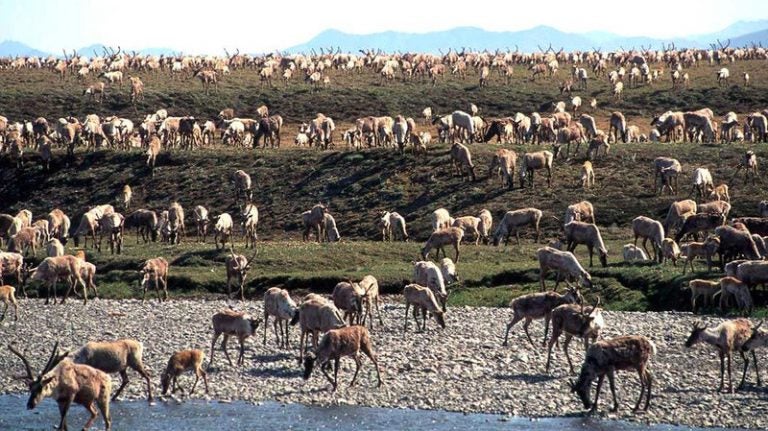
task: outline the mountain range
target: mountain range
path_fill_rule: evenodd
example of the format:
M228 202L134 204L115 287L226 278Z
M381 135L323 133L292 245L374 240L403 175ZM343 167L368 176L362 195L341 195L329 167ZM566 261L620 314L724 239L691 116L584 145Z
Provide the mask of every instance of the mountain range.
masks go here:
M10 57L19 55L24 56L47 56L48 53L35 49L23 43L16 41L10 40L6 40L0 43L0 57Z
M419 52L434 52L445 51L449 48L458 49L464 48L478 50L511 50L518 49L525 52L535 52L541 48L546 49L551 45L553 49L578 50L600 49L604 50L640 48L643 46L658 49L673 42L677 48L709 48L711 44L716 44L718 39L724 44L731 38L731 46L749 46L753 43L761 43L768 47L768 19L758 21L739 21L722 30L716 32L669 39L661 39L639 36L629 37L601 31L595 31L583 33L568 33L549 26L538 26L527 30L503 32L489 31L474 27L461 27L448 30L424 33L383 32L364 35L349 34L333 29L324 31L305 43L285 49L289 52L307 52L321 48L340 48L342 52L353 52L369 49L380 49L386 52L404 51Z
M0 57L29 56L35 56L46 57L52 55L59 57L63 56L62 51L51 53L38 50L23 43L16 41L7 40L0 43ZM99 55L104 55L105 45L97 43L86 46L76 49L77 53L83 55L91 57L95 53ZM155 48L143 48L135 52L146 55L174 55L180 51L169 48L157 47ZM67 48L66 52L68 56L72 54L72 49ZM109 48L116 50L116 45ZM130 53L134 50L126 50Z
M347 33L333 29L325 30L305 43L287 48L284 51L293 53L324 49L339 49L343 52L355 52L359 50L378 49L387 52L437 52L464 48L478 50L508 50L518 49L525 52L533 52L551 47L556 50L585 50L598 49L607 50L649 47L659 49L673 42L677 48L708 48L719 40L724 43L729 38L733 47L762 44L768 47L768 20L739 21L717 32L667 39L662 39L639 36L624 36L602 31L594 31L582 33L568 33L549 26L537 26L526 30L497 32L474 27L459 27L447 30L422 33L412 33L391 31L361 35ZM50 54L16 41L7 40L0 43L0 56L46 56ZM170 48L156 47L138 50L141 54L168 55L181 51ZM101 54L103 45L94 44L76 50L82 55L91 55L95 52ZM62 53L51 53L58 56Z

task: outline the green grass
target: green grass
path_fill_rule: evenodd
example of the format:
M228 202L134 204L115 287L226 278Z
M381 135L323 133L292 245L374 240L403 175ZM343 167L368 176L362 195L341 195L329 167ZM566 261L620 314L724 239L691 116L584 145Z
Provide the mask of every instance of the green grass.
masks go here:
M471 184L451 175L445 147L434 147L425 161L379 149L359 153L298 150L264 151L206 151L165 153L153 178L149 176L140 154L103 151L88 154L78 153L76 164L68 169L59 153L51 173L42 172L33 160L22 172L11 168L7 157L0 162L0 199L7 213L27 207L38 217L57 206L71 214L75 225L86 206L113 201L125 182L133 185L136 206L161 210L177 198L190 214L193 205L204 204L215 214L229 210L239 221L237 206L226 178L235 169L244 168L255 178L255 199L260 209L258 262L250 275L248 297L258 297L265 288L278 285L293 289L329 292L340 279L373 274L381 280L385 293L397 292L411 275L411 265L430 229L429 214L441 205L455 214L476 214L483 208L490 209L498 223L505 210L534 206L544 210L542 243L559 235L560 225L552 216L561 217L566 205L585 198L595 203L597 219L611 252L609 269L592 268L598 293L611 310L688 310L687 293L678 290L683 280L678 269L667 266L624 266L620 261L621 246L632 239L629 229L631 219L640 214L662 219L671 200L687 197L687 190L674 197L654 195L649 188L651 159L658 155L671 155L683 160L686 173L694 166L710 166L716 179L730 179L729 171L746 146L717 146L685 144L663 145L618 145L608 158L595 162L598 185L594 191L583 191L576 183L580 160L556 162L554 187L547 189L539 177L537 189L500 190L495 179L489 180L484 166L496 146L474 145L480 180ZM224 292L224 252L216 252L212 246L185 242L177 247L155 244L136 246L133 233L127 233L125 254L117 257L89 252L100 271L96 280L106 297L137 297L138 267L145 258L163 255L172 262L170 285L173 296L213 296ZM538 270L530 234L525 234L522 248L512 245L506 248L464 246L460 267L463 283L451 298L451 304L501 306L520 293L538 290ZM326 202L335 216L345 242L341 244L300 244L300 213L318 201ZM389 244L369 241L379 236L375 223L379 212L394 209L406 216L413 242ZM762 195L762 184L746 185L736 179L732 184L733 216L752 215ZM753 145L761 159L766 156L765 144ZM587 252L581 247L576 254L583 259Z
M310 291L330 293L337 282L346 279L359 279L368 274L376 275L384 294L398 294L412 274L412 261L417 260L421 243L388 243L360 240L331 244L306 243L293 241L267 241L260 243L246 286L246 298L258 298L269 287L278 286L292 290L297 294ZM177 246L153 243L136 245L132 234L127 239L123 255L112 255L88 249L87 258L99 268L96 281L101 296L107 298L135 298L140 296L138 269L145 258L163 256L170 261L169 287L173 297L217 298L226 293L224 260L230 251L216 251L211 243L203 244L190 241ZM539 246L527 238L521 246L500 247L464 245L458 267L461 282L450 288L449 304L453 306L506 306L511 299L522 294L539 291L538 266L534 252ZM706 274L703 264L696 265L697 272L683 276L681 266L647 264L630 266L621 262L615 252L609 260L609 268L589 268L593 277L594 289L584 293L591 302L599 296L608 309L634 311L688 310L689 306L688 294L680 290L683 282L695 278L716 278L715 274ZM609 250L618 250L624 241L612 240L608 242ZM238 242L237 251L251 257L253 251L241 249ZM550 289L554 283L554 278L550 276L546 283ZM756 293L757 301L764 300L764 292ZM576 254L583 258L586 250L579 248ZM34 295L36 286L31 286L30 293ZM756 313L764 315L765 309L759 309Z
M0 155L0 212L12 213L28 207L37 218L58 206L66 211L76 226L84 209L95 204L112 203L126 182L134 188L134 206L161 210L177 199L190 214L194 205L204 204L214 215L226 211L240 219L228 176L239 168L250 173L254 182L254 198L260 210L258 262L250 274L248 296L258 296L267 286L280 285L293 289L329 291L340 279L375 274L386 292L397 292L411 275L411 265L430 230L429 213L443 206L455 215L477 214L483 207L491 210L497 223L506 210L534 206L544 211L542 244L560 234L559 219L568 204L587 198L596 206L597 221L610 248L610 268L592 268L597 293L614 310L684 310L689 307L687 294L678 289L686 279L673 266L627 266L620 263L621 246L630 241L629 223L638 215L663 218L671 201L688 197L688 176L695 167L709 167L717 182L730 181L734 216L755 215L757 202L764 198L764 184L745 185L738 179L732 180L732 170L746 149L753 149L761 161L768 156L766 144L729 145L667 144L615 144L609 156L594 162L598 185L590 191L580 189L578 175L584 149L575 159L556 161L552 189L537 175L537 189L500 190L497 179L488 177L487 165L498 145L471 145L479 181L467 183L451 174L447 145L432 146L425 160L377 148L361 152L284 149L277 151L223 149L161 152L153 178L144 164L145 156L138 151L77 153L75 161L68 165L62 152L56 151L50 172L42 172L35 153L27 153L25 169L17 170L7 154ZM485 118L535 110L544 102L563 99L556 90L557 79L530 82L520 66L513 84L505 87L496 76L488 88L479 89L474 74L463 80L449 76L435 87L417 82L397 82L383 87L372 72L350 76L331 71L332 87L315 92L297 81L287 87L261 88L255 71L241 69L225 79L216 93L204 94L198 81L175 81L162 74L140 74L146 83L147 97L135 110L128 102L128 88L111 90L102 106L86 102L74 77L60 82L49 71L0 71L0 113L13 121L45 116L50 122L63 115L116 114L136 120L162 106L174 114L210 118L224 107L234 107L241 116L255 116L255 108L264 102L288 121L282 140L288 142L298 123L323 112L334 117L340 129L360 116L403 113L416 118L425 105L442 114L476 102ZM717 89L714 65L691 69L692 88L671 93L667 79L652 87L626 88L624 101L611 101L609 84L603 80L592 80L583 98L598 97L598 122L604 124L610 111L621 110L646 132L652 115L669 109L696 109L708 105L719 115L731 110L744 114L768 106L768 76L761 61L748 61L730 65L732 77L748 70L755 84L747 90L737 85ZM186 242L177 247L156 244L136 246L132 233L127 235L125 255L114 257L89 251L89 258L99 266L97 281L105 297L135 297L139 264L146 258L163 255L172 262L170 282L173 296L219 295L224 289L224 252L216 252L211 244L201 245ZM459 268L463 281L450 297L451 304L501 306L520 293L538 290L538 268L534 258L535 246L527 235L522 247L501 248L465 246ZM332 245L300 244L301 212L318 202L325 202L335 217L345 243ZM673 156L682 161L685 173L677 196L657 196L651 188L650 163L656 156ZM376 221L381 211L395 210L405 215L414 243L379 244ZM538 146L510 146L519 153L542 148ZM584 264L585 249L579 247L576 252Z

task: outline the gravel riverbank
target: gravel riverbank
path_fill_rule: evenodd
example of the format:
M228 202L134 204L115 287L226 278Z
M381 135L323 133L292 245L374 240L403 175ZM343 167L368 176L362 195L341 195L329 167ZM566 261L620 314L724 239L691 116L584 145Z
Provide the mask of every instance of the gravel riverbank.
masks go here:
M511 312L507 309L483 308L449 308L446 330L441 330L430 320L427 333L415 333L412 321L406 334L402 330L404 306L388 300L382 307L386 328L375 330L372 335L386 385L375 389L375 371L366 357L356 387L346 388L355 368L351 359L343 359L339 374L340 386L336 396L325 390L330 387L319 372L305 383L296 360L298 347L287 351L276 348L271 328L266 346L262 346L262 327L256 338L247 340L246 365L240 368L229 366L219 350L213 368L209 370L210 395L204 396L201 381L193 397L223 400L275 401L319 405L341 404L507 414L530 417L556 417L582 414L582 405L570 391L568 366L561 349L554 356L552 373L545 374L546 349L532 349L519 323L513 330L508 348L500 345ZM617 413L608 413L611 403L607 381L600 400L602 416L646 422L702 426L768 428L768 391L755 385L754 371L750 370L747 388L734 394L717 394L719 362L714 349L703 344L687 350L683 344L696 317L688 313L645 313L605 312L606 338L622 334L644 334L654 341L659 352L650 365L655 378L651 411L633 416L631 409L640 390L635 372L619 372L617 380L620 408ZM228 305L223 301L172 301L161 305L156 302L93 300L85 307L74 300L65 305L45 306L39 300L20 300L21 320L14 322L11 314L0 326L0 341L17 341L22 344L37 371L42 366L56 339L65 350L73 350L88 341L132 337L145 343L144 360L153 376L153 388L159 394L159 376L173 351L185 348L201 348L209 355L212 328L209 316ZM21 362L2 345L0 351L0 393L22 393L27 389L12 377L22 372ZM146 398L146 388L136 372L129 371L131 382L120 398ZM580 341L573 341L570 351L577 370L584 356ZM240 305L256 316L262 316L262 302L250 302ZM743 363L737 353L734 362L734 385L738 384ZM536 321L529 328L534 341L541 340L543 327ZM193 378L189 374L180 378L180 384L188 390ZM299 331L292 327L291 342L297 346ZM237 340L230 340L230 353L234 356ZM765 364L765 353L760 351L757 359ZM721 319L704 318L710 326Z

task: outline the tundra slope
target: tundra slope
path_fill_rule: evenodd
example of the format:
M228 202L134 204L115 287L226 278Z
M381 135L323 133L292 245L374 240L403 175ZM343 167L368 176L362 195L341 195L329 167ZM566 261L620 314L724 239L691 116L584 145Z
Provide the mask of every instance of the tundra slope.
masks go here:
M18 175L6 159L0 156L0 184L13 185L0 188L0 199L6 206L5 212L27 207L35 214L46 214L58 206L71 216L75 225L79 222L79 211L96 204L110 201L126 182L131 182L137 200L141 189L141 207L154 210L168 207L169 196L175 196L188 212L203 203L212 215L233 211L231 189L228 181L232 166L256 166L250 171L260 186L253 199L257 202L270 202L259 222L259 239L297 238L299 213L322 201L330 201L339 230L347 239L376 238L375 215L395 208L408 222L408 232L414 242L425 241L431 212L441 205L456 215L476 215L486 207L499 222L506 212L531 206L542 210L541 227L545 238L554 235L561 225L550 216L562 216L566 204L580 201L572 178L577 178L580 166L565 164L556 165L554 184L551 189L510 193L500 192L497 181L486 181L487 166L496 148L472 147L479 180L466 189L458 178L440 175L448 172L447 145L431 147L426 160L413 163L409 152L405 157L409 161L404 168L402 157L386 149L365 150L360 153L284 150L261 153L202 149L193 153L181 152L160 155L154 179L150 178L135 154L103 151L77 155L77 163L88 169L64 169L61 157L55 157L49 174L29 168ZM672 148L627 143L594 168L600 176L600 192L589 199L599 213L597 221L600 228L613 225L627 228L633 217L641 215L662 219L671 202L669 196L655 196L652 192L652 178L646 167L660 154L672 154ZM737 185L731 189L734 216L757 216L757 202L764 197L758 185ZM681 144L674 147L674 155L695 166L721 157L717 149L696 144ZM736 164L741 151L729 147L722 152L723 166L711 169L716 178L731 178L729 160ZM85 183L91 192L85 197L81 192ZM282 181L263 181L279 175ZM686 190L675 199L685 198Z

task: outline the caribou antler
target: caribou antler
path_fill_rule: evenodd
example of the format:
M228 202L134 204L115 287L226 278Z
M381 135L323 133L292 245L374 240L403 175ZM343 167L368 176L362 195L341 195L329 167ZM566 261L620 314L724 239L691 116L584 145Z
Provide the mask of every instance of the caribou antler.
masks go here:
M60 362L69 355L69 351L62 354L58 354L59 341L55 342L53 350L45 366L39 376L43 376L53 369ZM8 347L11 351L13 353L21 359L24 364L28 378L34 381L35 379L34 375L28 361L24 355L23 355L11 345L9 343Z
M66 352L59 354L58 346L60 342L56 341L50 357L46 365L41 373L41 376L47 374L51 370L70 353Z
M26 378L33 381L36 380L34 376L29 363L25 356L15 349L13 345L9 344L8 345L9 350L18 357L20 358L24 365L27 374Z
M250 266L250 265L255 258L257 254L257 250L254 246L254 251L251 257L246 259L246 268L249 268Z

